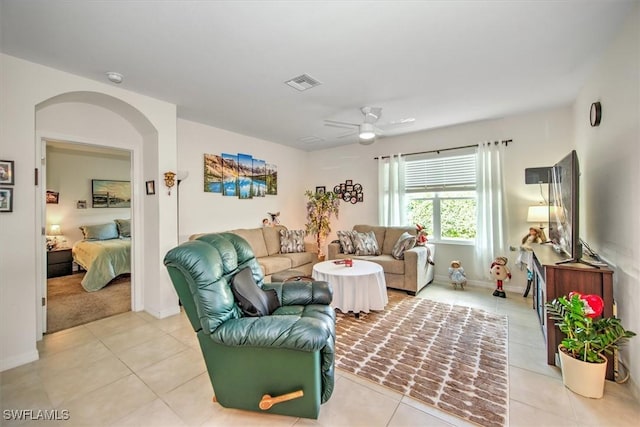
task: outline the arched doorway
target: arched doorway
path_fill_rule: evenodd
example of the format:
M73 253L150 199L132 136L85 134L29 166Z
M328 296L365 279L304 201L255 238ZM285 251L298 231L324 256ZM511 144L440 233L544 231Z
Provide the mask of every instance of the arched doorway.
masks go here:
M158 251L157 240L160 206L159 197L147 197L144 192L144 184L146 177L159 177L158 158L158 132L149 119L138 110L120 99L98 92L79 91L66 93L50 98L38 104L35 109L36 122L36 157L41 160L44 154L42 141L46 139L64 140L131 151L132 225L132 296L131 307L134 311L145 309L145 297L153 293L151 288L155 286L152 278L159 276L159 256L148 257ZM40 284L36 292L37 301L41 301L46 280L46 260L43 254L38 261L41 267ZM37 233L42 240L39 247L45 248L44 237L40 232L45 226L43 215L36 215L36 227ZM46 311L38 310L38 339L42 336ZM41 197L37 197L36 210L42 213L45 188L40 186ZM150 283L146 290L144 283Z

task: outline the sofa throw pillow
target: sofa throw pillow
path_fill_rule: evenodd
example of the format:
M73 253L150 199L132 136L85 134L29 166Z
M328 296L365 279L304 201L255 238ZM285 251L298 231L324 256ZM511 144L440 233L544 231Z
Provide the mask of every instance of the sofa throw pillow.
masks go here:
M353 239L356 232L354 231L338 231L337 236L339 240L342 253L349 254L355 254L355 248Z
M356 233L354 237L355 255L380 255L381 252L374 233L373 231L362 233Z
M114 220L117 226L118 232L120 237L124 237L127 238L131 237L131 224L129 219L118 219Z
M404 259L404 252L412 248L416 245L416 236L412 235L405 231L398 239L393 248L391 255L396 259Z
M245 316L250 317L259 317L271 314L274 310L280 306L276 291L272 289L266 291L260 288L254 280L252 271L248 266L235 275L232 280L231 288L237 303Z
M284 230L284 229L280 231L280 253L298 253L305 252L305 248L304 239L306 232L303 230Z
M115 222L110 223L94 225L84 225L79 227L82 232L84 240L105 240L116 239L119 237L117 228Z

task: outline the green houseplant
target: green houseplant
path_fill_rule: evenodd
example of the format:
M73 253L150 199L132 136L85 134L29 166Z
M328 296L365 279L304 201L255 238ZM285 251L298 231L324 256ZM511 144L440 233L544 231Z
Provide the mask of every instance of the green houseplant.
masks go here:
M620 320L615 317L601 317L605 303L599 295L582 295L576 292L572 292L567 296L559 297L546 304L547 311L551 318L565 336L558 349L560 356L564 384L573 391L588 397L602 397L604 386L607 359L602 356L606 354L613 354L614 350L637 334L631 331L625 330ZM588 379L592 372L597 381L593 383ZM575 365L578 372L572 371Z
M311 235L315 235L318 248L318 255L320 259L324 259L324 254L322 250L322 244L331 231L330 220L332 215L338 218L340 200L336 194L332 192L319 192L313 193L308 190L305 193L307 200L307 215L306 232Z

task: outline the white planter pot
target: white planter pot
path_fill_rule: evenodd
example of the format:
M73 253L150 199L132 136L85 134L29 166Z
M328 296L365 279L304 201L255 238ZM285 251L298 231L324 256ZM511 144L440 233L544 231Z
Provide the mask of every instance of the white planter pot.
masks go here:
M607 359L603 357L604 363L589 363L573 358L562 351L559 345L558 350L559 353L564 385L574 392L583 396L591 398L599 398L603 397L607 363Z

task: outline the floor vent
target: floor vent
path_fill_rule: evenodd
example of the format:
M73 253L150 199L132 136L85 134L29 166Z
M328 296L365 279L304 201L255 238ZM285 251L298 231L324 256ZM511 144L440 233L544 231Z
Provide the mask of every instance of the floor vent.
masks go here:
M321 84L322 83L307 74L303 74L293 78L284 83L288 85L299 91L303 91L312 88Z

